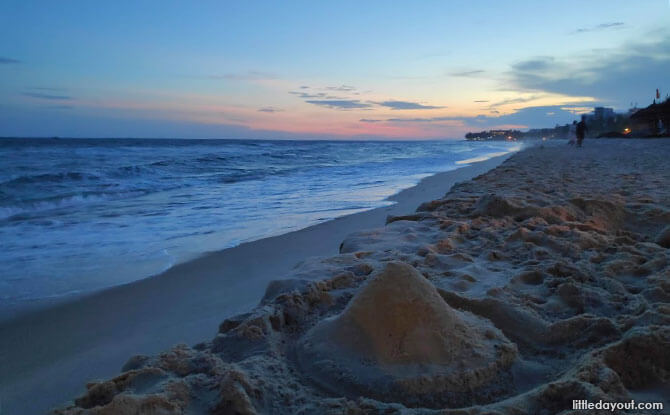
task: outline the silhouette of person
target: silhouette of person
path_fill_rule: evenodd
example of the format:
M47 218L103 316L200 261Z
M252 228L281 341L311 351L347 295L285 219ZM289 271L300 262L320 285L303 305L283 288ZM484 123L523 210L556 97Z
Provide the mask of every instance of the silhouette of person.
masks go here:
M573 145L575 144L576 136L576 131L577 121L573 121L573 123L569 125L568 129L568 133L567 135L569 140L568 143L569 145Z
M584 139L587 129L585 121L585 117L583 114L582 117L579 123L577 123L576 130L577 147L582 147L582 143Z

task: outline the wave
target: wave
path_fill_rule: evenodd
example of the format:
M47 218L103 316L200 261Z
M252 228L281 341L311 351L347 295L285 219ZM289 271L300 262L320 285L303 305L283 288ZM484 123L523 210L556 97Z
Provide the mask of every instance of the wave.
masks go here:
M242 172L240 173L226 174L218 176L218 182L226 184L231 184L240 182L245 181L260 180L268 176L268 174L257 172Z
M1 260L7 269L0 280L0 295L41 297L56 294L65 288L86 290L119 283L118 257L130 268L137 266L137 277L147 276L190 256L293 230L344 215L394 203L384 198L392 193L417 182L426 175L458 167L453 162L510 149L510 144L431 142L386 143L195 141L145 140L73 141L64 146L60 140L55 145L0 147L0 159L8 161L0 176L0 236L9 242ZM170 252L157 258L156 252ZM15 276L23 279L9 282ZM94 276L88 269L98 270Z
M97 180L101 178L93 174L74 171L73 172L51 173L37 174L23 175L1 182L0 186L12 186L28 184L45 183L53 183L71 181Z
M113 171L109 172L109 176L115 178L122 178L138 176L152 174L154 167L169 166L171 162L165 161L162 161L144 165L134 165L122 166L117 168ZM166 164L159 164L164 163Z
M314 166L306 167L302 166L292 167L286 167L266 166L268 167L251 169L237 168L238 169L228 168L227 172L214 175L217 182L227 184L236 183L246 181L261 180L273 176L285 176L307 170L311 169L318 170L323 170L323 168L319 166Z
M100 202L122 199L144 195L149 192L142 190L136 190L134 191L108 192L94 192L86 194L81 194L65 196L46 200L26 202L19 205L5 206L0 206L0 220L24 219L29 215L31 216L40 212L77 206L94 204Z
M474 157L462 160L456 161L455 164L460 165L467 164L484 161L488 160L492 158L508 154L519 150L520 148L515 147L507 151L489 153Z
M213 154L209 154L197 158L194 160L200 163L219 162L225 162L233 159L234 157L229 156L225 156Z

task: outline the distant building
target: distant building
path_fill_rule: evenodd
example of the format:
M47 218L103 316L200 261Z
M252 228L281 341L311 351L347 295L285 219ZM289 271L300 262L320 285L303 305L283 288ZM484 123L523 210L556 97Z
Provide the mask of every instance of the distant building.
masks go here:
M614 110L613 108L603 107L595 107L594 110L594 118L601 120L606 120L615 116Z
M666 136L670 135L670 98L664 102L660 103L655 103L645 108L639 110L632 114L630 118L632 125L633 133L638 136Z
M621 124L625 123L627 117L623 114L619 114L615 113L613 108L605 107L595 107L592 113L585 116L588 132L591 137L610 136L613 134L619 134L623 128Z
M474 132L470 132L465 135L465 138L470 141L515 141L518 139L523 137L523 133L518 130L490 130L488 131Z

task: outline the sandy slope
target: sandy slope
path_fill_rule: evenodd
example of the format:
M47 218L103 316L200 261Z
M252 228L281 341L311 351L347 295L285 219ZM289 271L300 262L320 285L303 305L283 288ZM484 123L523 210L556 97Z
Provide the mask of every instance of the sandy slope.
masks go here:
M122 374L108 381L89 385L88 392L60 414L254 414L484 414L571 413L572 400L670 401L670 168L670 141L600 141L589 141L584 149L553 146L524 150L485 175L454 187L445 198L423 204L415 214L392 220L387 226L350 235L342 244L339 256L305 261L289 279L270 284L262 303L251 312L225 320L212 340L192 347L180 346L153 357L137 356L128 361Z
M153 354L179 343L191 344L213 337L220 321L235 314L249 310L258 303L269 281L288 275L296 264L309 257L334 255L346 235L359 230L384 225L385 216L412 213L422 201L441 197L455 182L467 180L494 167L507 157L503 156L453 171L439 174L425 179L417 186L403 191L392 197L396 205L344 217L299 231L242 245L238 247L206 255L196 260L177 266L158 276L60 304L37 305L37 309L11 318L12 310L4 310L4 319L0 321L0 401L3 415L43 413L55 405L62 404L84 391L86 381L114 375L131 354L142 353Z

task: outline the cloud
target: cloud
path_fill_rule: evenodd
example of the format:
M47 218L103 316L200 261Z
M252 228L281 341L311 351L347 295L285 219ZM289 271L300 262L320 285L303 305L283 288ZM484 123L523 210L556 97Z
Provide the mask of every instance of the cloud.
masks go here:
M451 121L458 121L463 119L463 117L443 116L439 116L437 117L428 117L420 118L422 117L410 118L390 118L386 120L387 122L404 123L429 123Z
M555 58L548 56L542 56L533 59L522 61L512 65L512 69L520 72L533 71L541 71L549 69L555 60Z
M570 96L593 97L600 102L620 108L625 108L629 103L638 101L645 105L652 100L655 88L670 89L667 76L670 65L670 33L666 32L659 34L646 36L644 41L625 44L620 47L606 50L594 50L582 55L569 58L540 57L516 63L506 75L503 84L508 89L527 92L532 91L559 94Z
M241 73L230 73L219 75L210 75L206 77L207 79L220 80L247 81L272 80L277 79L277 76L273 74L259 71L250 71L245 72Z
M594 26L586 28L580 28L573 32L575 34L585 33L597 31L607 30L609 29L620 28L625 25L623 22L607 22L609 23L604 23Z
M395 100L377 101L363 101L357 97L361 94L356 87L344 84L339 86L329 86L320 88L316 88L303 85L299 90L289 91L290 94L302 99L307 103L333 109L343 110L344 109L369 109L375 105L392 109L393 110L428 110L432 109L445 108L441 106L424 105L416 102ZM366 94L371 91L365 91Z
M306 100L305 102L316 105L328 108L341 110L358 109L363 109L368 108L372 106L371 104L361 102L360 100L340 99L327 99L323 100Z
M72 97L64 95L59 95L43 93L30 92L26 92L22 95L27 96L33 98L49 100L70 100L73 98Z
M417 123L427 124L434 123L441 123L457 121L474 130L481 129L492 128L503 125L513 125L526 126L530 128L541 128L554 126L556 124L565 124L570 122L575 119L576 114L581 114L585 109L592 110L592 108L564 105L562 106L540 106L523 108L511 114L497 115L453 116L418 117L389 118L384 120L368 119L360 119L361 122Z
M353 86L343 84L338 86L312 87L305 85L300 86L298 91L289 91L289 93L302 99L307 103L332 109L341 110L364 109L369 109L373 105L351 96L361 95Z
M538 98L537 96L532 96L528 97L522 97L516 98L506 99L490 104L489 108L494 109L498 107L511 104L515 104L529 102L534 100Z
M473 102L478 103L486 103L490 101L488 100L476 100Z
M386 120L376 119L369 119L363 118L359 120L359 122L368 123L374 123L383 122Z
M340 95L360 95L360 93L356 91L355 87L343 84L339 86L328 86L319 88L315 88L305 85L299 87L300 91L289 91L289 93L304 99L312 99L316 98L323 99L346 99L349 97L345 97L332 95L332 91L344 93Z
M567 105L558 105L554 106L535 106L523 108L509 114L497 115L480 115L473 117L463 117L460 119L472 128L490 128L502 125L522 125L531 128L543 128L552 127L557 124L563 125L572 122L575 118L576 110L584 107L579 107Z
M202 139L213 138L268 139L305 139L324 138L328 139L339 138L331 134L307 133L254 129L238 125L178 120L171 117L145 118L125 118L114 112L96 115L86 112L51 110L45 110L40 113L39 122L35 122L34 110L15 108L0 111L0 136L47 137L57 136L66 137L122 137L145 138L165 137L196 138Z
M354 91L357 89L355 87L346 85L342 85L338 86L329 86L325 88L327 90L345 92L349 92Z
M337 97L332 97L328 94L323 92L316 92L312 93L308 92L293 91L289 91L289 94L292 94L304 99L322 98L326 98L330 97L330 99L334 99Z
M485 72L484 70L469 70L471 71L454 72L449 74L450 76L459 77L470 77L475 76L481 74Z
M260 112L271 113L279 112L282 112L283 110L283 109L272 107L264 107L257 110Z
M378 102L374 102L375 104L389 108L393 110L424 110L445 108L441 106L437 106L425 105L413 102L406 101L402 101L388 100L389 101Z
M17 64L22 62L20 61L15 59L4 57L0 57L0 64Z
M570 106L566 107L562 107L559 109L566 111L567 111L575 115L587 114L593 111L593 107L575 106Z

